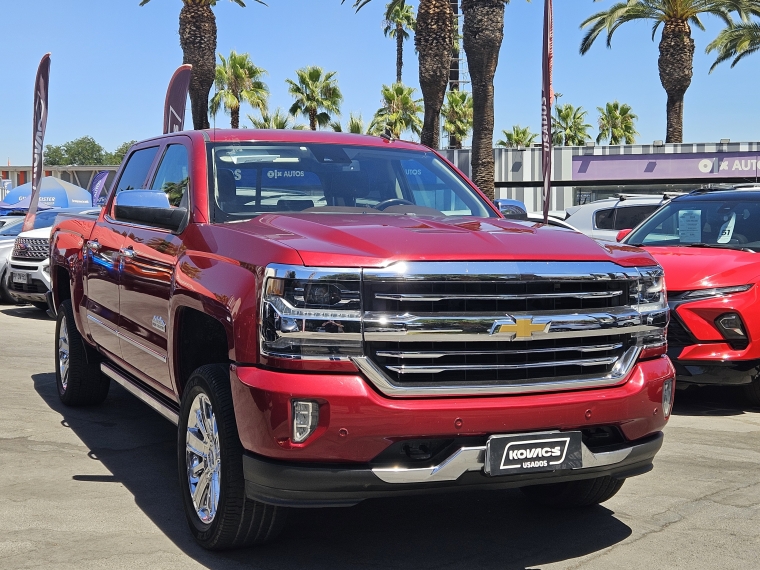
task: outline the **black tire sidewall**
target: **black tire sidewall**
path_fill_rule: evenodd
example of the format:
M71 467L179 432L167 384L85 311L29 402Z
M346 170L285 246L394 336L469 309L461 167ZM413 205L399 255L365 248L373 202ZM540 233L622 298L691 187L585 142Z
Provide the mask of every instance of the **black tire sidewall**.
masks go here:
M242 448L230 444L230 439L237 440L237 433L230 433L230 418L223 418L223 407L215 391L204 376L201 369L193 374L183 393L180 410L178 430L178 470L181 493L186 515L194 535L201 544L214 542L226 513L234 484L232 480L242 478ZM220 495L214 520L208 524L202 522L197 516L190 492L187 475L186 450L186 436L189 410L196 396L202 393L209 398L215 416L219 433L221 466ZM231 477L236 469L241 470L241 477ZM244 493L244 489L239 489L239 493Z

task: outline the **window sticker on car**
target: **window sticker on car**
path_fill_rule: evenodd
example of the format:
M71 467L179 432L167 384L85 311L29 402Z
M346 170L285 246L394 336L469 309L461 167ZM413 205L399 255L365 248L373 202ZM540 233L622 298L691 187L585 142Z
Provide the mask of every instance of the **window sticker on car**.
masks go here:
M730 218L727 222L722 225L717 242L718 243L730 243L732 238L735 226L736 218L736 212L733 212Z
M681 210L678 214L679 227L678 228L680 243L699 243L702 241L701 232L702 228L701 223L701 210Z

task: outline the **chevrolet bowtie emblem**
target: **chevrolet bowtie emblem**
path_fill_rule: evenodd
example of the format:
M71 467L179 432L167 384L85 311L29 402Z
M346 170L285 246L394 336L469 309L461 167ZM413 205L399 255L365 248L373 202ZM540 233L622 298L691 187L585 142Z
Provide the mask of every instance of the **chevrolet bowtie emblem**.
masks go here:
M547 333L551 325L551 321L544 323L534 323L531 316L526 318L519 318L496 321L491 329L490 334L499 334L510 335L510 340L529 340L533 337L534 333Z

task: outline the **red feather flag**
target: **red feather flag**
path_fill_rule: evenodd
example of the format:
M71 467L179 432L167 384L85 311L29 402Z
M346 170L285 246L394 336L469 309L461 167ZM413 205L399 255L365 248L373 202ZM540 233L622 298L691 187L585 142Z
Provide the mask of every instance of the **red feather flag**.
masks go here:
M33 229L39 200L40 187L43 170L43 160L44 142L48 113L48 95L50 68L50 52L41 59L35 80L34 95L33 138L32 189L29 209L27 213L21 231L27 231Z

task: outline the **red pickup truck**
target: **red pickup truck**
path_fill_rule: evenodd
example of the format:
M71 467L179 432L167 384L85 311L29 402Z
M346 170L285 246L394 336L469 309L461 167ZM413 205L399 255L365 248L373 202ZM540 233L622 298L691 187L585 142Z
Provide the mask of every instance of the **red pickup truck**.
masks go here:
M560 506L584 506L608 500L627 478L650 471L674 397L674 370L666 355L665 332L669 316L662 270L648 253L627 245L598 243L574 231L505 219L473 184L435 151L417 144L356 135L295 131L217 131L181 132L138 143L127 154L100 218L65 220L54 228L51 239L52 304L56 309L56 370L59 395L67 406L103 403L112 379L178 425L179 478L190 530L204 548L220 549L267 541L279 532L291 507L350 506L368 498L453 490L521 488L539 503Z

